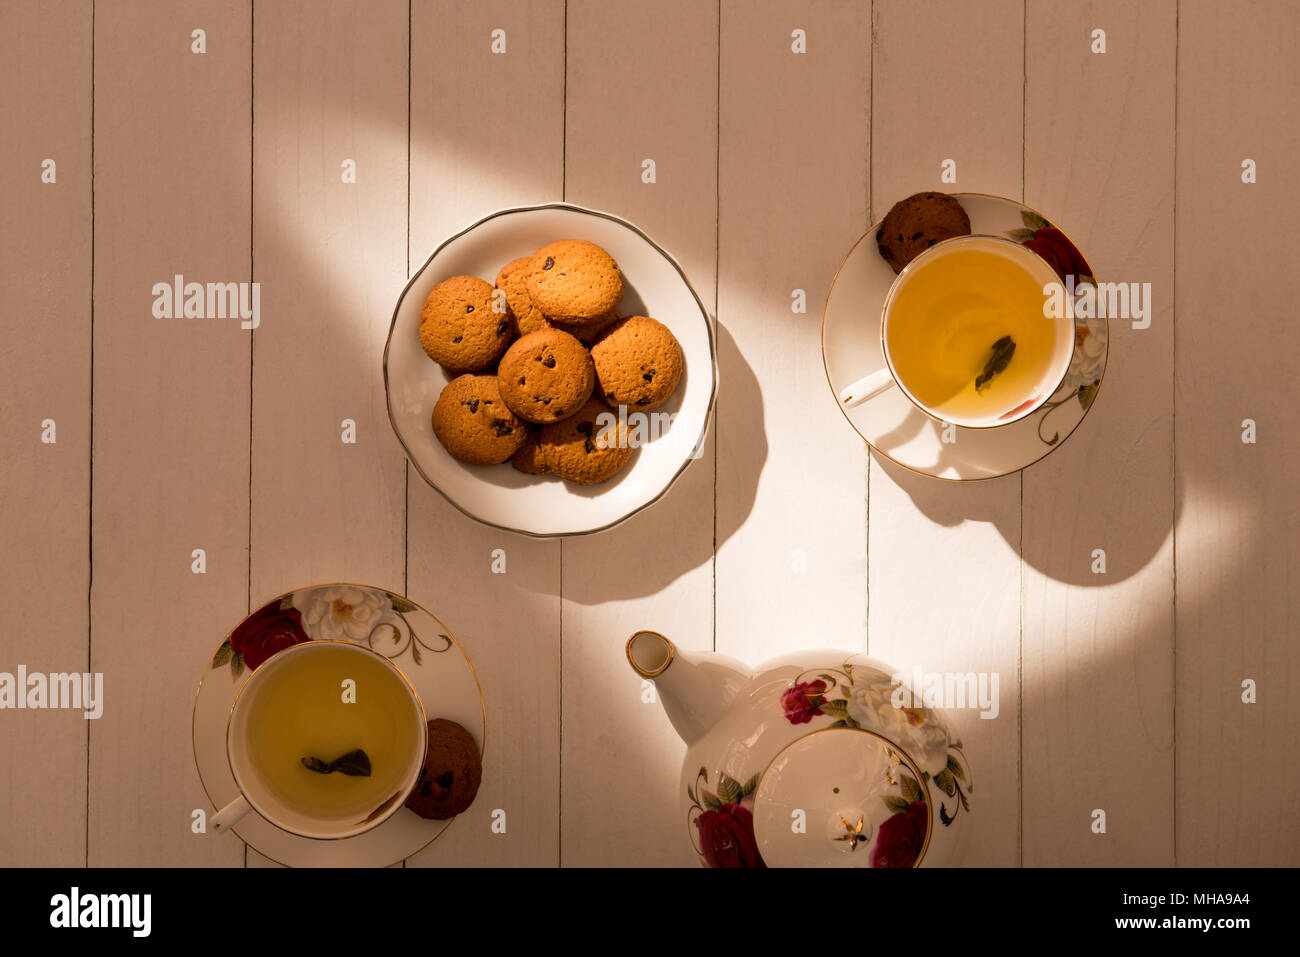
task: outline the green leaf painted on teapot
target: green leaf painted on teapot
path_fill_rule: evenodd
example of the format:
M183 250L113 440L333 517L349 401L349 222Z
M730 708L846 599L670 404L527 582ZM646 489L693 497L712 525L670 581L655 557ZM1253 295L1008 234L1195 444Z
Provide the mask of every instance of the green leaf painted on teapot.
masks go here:
M911 803L923 800L923 794L920 784L913 778L909 776L902 776L900 782L901 789L906 803Z
M935 775L934 780L935 785L945 792L948 796L954 796L956 789L955 781L952 773L946 768Z
M892 813L901 813L907 810L909 802L903 798L895 795L881 795L882 800Z
M724 804L734 804L739 802L742 796L742 789L739 783L724 773L720 775L718 786L718 797Z

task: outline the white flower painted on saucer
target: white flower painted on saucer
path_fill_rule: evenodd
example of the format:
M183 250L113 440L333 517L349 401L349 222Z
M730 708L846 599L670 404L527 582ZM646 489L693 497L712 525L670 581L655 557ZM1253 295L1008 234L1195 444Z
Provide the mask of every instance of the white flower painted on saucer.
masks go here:
M313 589L296 593L293 598L294 607L300 611L304 629L313 640L342 640L367 643L372 632L380 624L394 621L392 601L382 592L345 585L340 585Z
M1100 379L1105 363L1107 344L1107 323L1104 318L1076 318L1075 333L1076 347L1071 360L1066 381L1074 386L1095 382Z

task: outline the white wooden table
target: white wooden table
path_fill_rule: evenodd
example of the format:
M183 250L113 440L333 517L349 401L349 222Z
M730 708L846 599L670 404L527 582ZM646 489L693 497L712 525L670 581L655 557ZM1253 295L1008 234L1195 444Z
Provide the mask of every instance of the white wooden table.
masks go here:
M192 834L191 810L207 806L190 755L189 706L206 657L247 610L292 587L342 578L401 590L442 616L469 650L488 699L489 762L477 804L409 865L677 865L690 863L675 792L683 748L624 660L623 640L642 626L751 661L802 647L865 649L904 670L993 672L1000 677L1000 717L965 722L979 828L967 861L988 864L1300 864L1300 652L1297 640L1300 361L1291 291L1300 213L1297 187L1300 11L1290 2L726 2L452 1L3 2L0 6L0 209L2 520L0 670L103 671L106 711L94 722L68 711L0 711L0 864L201 865L265 864L236 840ZM462 517L407 466L386 418L379 359L397 291L442 237L495 208L562 198L629 217L676 255L717 320L721 389L710 444L663 501L610 532L559 542L506 535ZM1091 413L1066 444L1021 474L960 486L919 477L872 455L836 410L821 369L820 306L843 252L898 198L921 189L983 191L1021 199L1066 226L1102 276L1154 285L1150 328L1111 322L1111 369ZM261 324L153 316L151 287L174 278L262 283ZM490 573L495 548L506 550L508 574ZM496 808L508 811L507 834L488 828ZM341 442L342 420L355 421L356 444Z

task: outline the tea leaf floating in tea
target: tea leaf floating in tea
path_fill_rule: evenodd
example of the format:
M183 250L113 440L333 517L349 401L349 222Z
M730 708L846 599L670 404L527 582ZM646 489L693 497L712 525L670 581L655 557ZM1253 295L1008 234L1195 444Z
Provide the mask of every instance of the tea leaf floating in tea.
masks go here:
M313 756L304 756L301 760L304 766L313 771L324 774L328 774L337 771L349 776L371 776L371 764L368 756L362 748L346 753L332 762L326 762Z
M975 388L977 392L981 390L997 375L1006 369L1015 351L1016 345L1011 336L1003 336L992 345L992 355L986 363L982 372L976 377Z

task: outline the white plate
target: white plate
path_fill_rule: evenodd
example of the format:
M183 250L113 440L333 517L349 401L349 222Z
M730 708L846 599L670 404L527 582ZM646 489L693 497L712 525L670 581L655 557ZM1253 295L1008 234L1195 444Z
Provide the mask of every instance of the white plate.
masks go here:
M443 241L407 285L398 299L384 355L384 372L390 421L412 464L422 477L462 512L483 523L533 536L546 537L591 533L614 525L660 498L703 447L714 402L717 378L713 332L707 311L676 261L635 226L613 215L563 203L499 210ZM681 343L686 368L675 396L652 414L661 427L654 439L636 450L629 465L609 483L582 488L552 476L530 476L505 465L490 467L467 466L453 459L435 438L431 423L432 409L449 376L425 354L418 340L420 312L433 285L454 275L473 275L492 283L503 265L552 241L569 238L588 240L606 249L619 264L627 286L619 313L649 315L666 325Z
M877 453L910 470L948 480L962 481L992 478L1020 470L1046 455L1075 430L1087 413L1101 385L1108 356L1108 320L1076 318L1076 348L1066 377L1051 398L1032 414L1012 424L989 429L948 426L922 412L895 388L849 409L837 399L846 386L885 366L880 337L883 304L896 275L880 256L874 240L879 221L850 250L831 284L823 316L822 342L825 373L834 398L849 422ZM1022 243L1039 229L1057 229L1033 209L1011 199L976 193L952 194L969 216L972 233L1003 235Z

